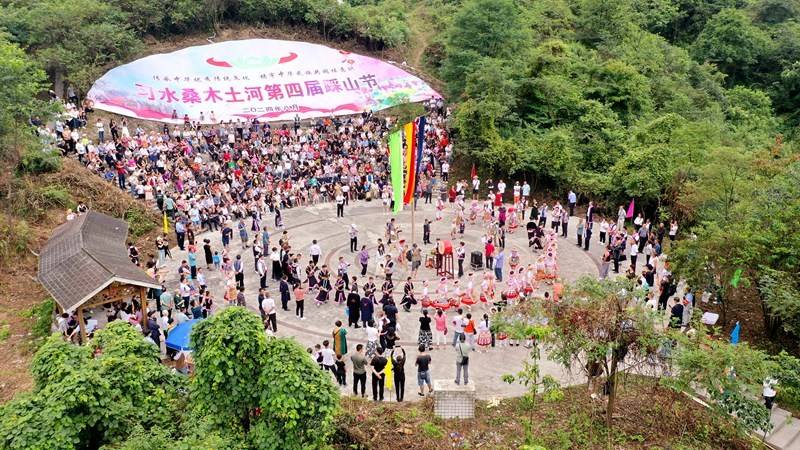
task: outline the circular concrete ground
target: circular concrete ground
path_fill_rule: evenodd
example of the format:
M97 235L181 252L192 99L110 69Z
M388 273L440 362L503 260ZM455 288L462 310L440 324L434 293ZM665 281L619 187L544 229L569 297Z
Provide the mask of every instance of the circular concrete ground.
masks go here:
M340 255L352 264L350 275L360 275L354 254L349 251L348 229L354 222L359 230L359 247L366 244L370 250L370 275L375 273L377 238L383 238L386 220L394 216L405 240L410 241L412 215L409 208L395 216L385 213L380 202L350 202L345 209L345 217L337 219L334 206L330 203L283 210L284 225L289 234L293 251L302 253L301 269L305 268L308 258L308 249L315 238L322 248L322 260L335 270ZM508 385L501 381L501 375L518 372L527 356L525 347L495 347L484 353L475 352L470 360L470 382L475 384L478 398L519 395L525 390L517 385ZM291 336L305 346L310 347L330 337L337 318L346 324L345 307L331 302L317 307L311 296L307 296L305 311L306 320L301 321L294 315L294 302L290 302L290 311L278 311L278 336ZM574 228L578 218L572 217L570 223L568 238L559 238L558 254L559 274L567 283L584 275L596 276L601 247L597 244L587 252L577 247ZM400 312L398 319L400 342L405 349L410 362L406 368L408 400L419 398L414 392L416 379L413 364L419 327L420 307L416 306L411 312ZM246 266L245 281L248 308L257 311L256 297L259 285L251 249L243 249L237 234L229 252L232 256L241 253ZM455 370L455 353L450 347L432 352L433 379L453 379ZM506 249L517 248L520 252L522 265L533 263L538 254L529 250L525 230L521 227L516 233L506 235ZM483 250L481 238L485 230L485 223L467 224L464 236L456 239L465 241L468 255L473 250ZM450 230L454 211L449 204L442 221L433 221L431 239L450 239ZM557 376L565 385L582 381L581 373L572 375L552 362L541 361L543 373ZM421 245L423 219L434 220L435 212L433 205L420 202L415 215L417 244ZM165 268L168 288L175 288L178 282L177 267L187 254L175 248L171 251L174 257ZM223 288L219 271L206 271L209 288L215 296L217 308L223 307ZM415 281L416 292L422 291L422 280L429 280L430 292L434 291L439 279L434 270L422 267ZM395 274L395 300L399 303L407 270L398 266ZM352 353L357 343L365 343L364 329L348 329L348 343ZM197 243L208 237L214 250L222 250L220 232L210 232L197 235ZM277 283L270 281L269 289L278 304L280 299ZM480 317L486 309L477 304L473 309L473 316ZM281 231L268 226L274 243ZM263 222L272 226L273 217L265 217ZM201 247L197 264L204 265ZM433 246L422 246L424 256ZM381 282L376 276L376 283L379 289ZM506 286L501 282L498 291Z

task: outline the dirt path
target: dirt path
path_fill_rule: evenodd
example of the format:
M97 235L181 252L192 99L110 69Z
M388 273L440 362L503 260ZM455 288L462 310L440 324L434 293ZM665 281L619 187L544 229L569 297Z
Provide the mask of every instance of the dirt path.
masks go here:
M422 58L427 47L433 35L429 25L425 10L424 2L420 2L410 13L409 27L411 31L411 35L409 45L408 63L417 70L421 70L422 64Z

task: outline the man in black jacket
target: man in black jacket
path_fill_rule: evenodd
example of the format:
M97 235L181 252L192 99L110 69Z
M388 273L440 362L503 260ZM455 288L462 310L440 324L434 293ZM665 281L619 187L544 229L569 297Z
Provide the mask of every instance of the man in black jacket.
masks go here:
M282 309L285 311L289 311L288 304L290 300L290 294L291 290L290 286L288 282L287 275L283 275L280 282L279 286L279 290L281 295L281 299Z

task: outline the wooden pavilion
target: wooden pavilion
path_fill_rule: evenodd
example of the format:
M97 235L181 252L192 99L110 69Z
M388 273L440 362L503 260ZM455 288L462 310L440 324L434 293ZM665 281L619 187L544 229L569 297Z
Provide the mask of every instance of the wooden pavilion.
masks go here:
M94 211L90 211L58 227L40 252L38 278L40 282L55 300L59 313L66 311L76 311L80 328L81 342L87 342L86 324L83 313L86 309L137 297L140 305L142 329L147 330L147 288L160 289L160 285L139 267L132 263L127 254L126 242L128 227L126 222Z

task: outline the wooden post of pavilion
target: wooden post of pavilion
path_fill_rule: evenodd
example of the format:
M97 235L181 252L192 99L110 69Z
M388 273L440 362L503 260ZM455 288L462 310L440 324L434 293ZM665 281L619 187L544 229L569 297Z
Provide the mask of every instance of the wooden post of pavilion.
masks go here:
M147 304L146 287L139 286L139 292L141 313L141 324L143 332L148 332L147 315Z
M81 345L85 344L88 340L87 335L86 328L84 320L83 307L78 306L77 313L80 331Z

